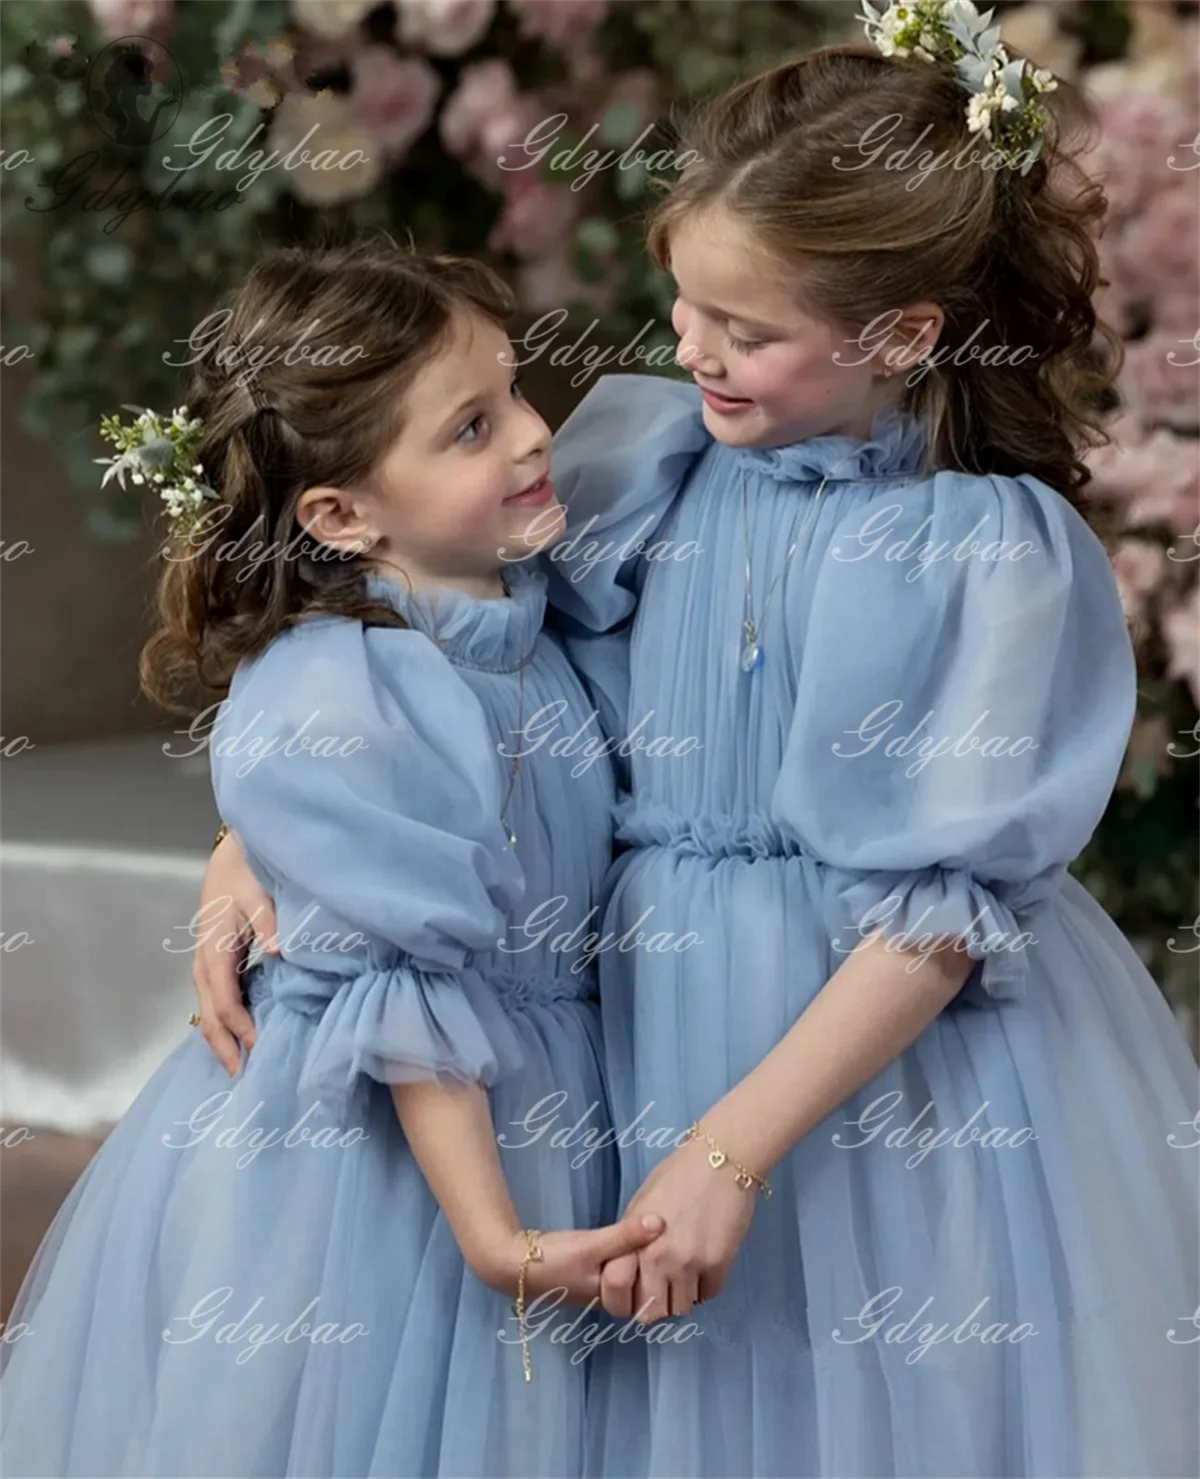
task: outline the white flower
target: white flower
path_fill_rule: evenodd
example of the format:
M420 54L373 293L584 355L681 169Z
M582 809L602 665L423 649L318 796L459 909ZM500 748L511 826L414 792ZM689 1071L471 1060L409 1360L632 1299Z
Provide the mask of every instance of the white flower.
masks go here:
M969 101L967 111L967 125L970 133L981 133L990 140L991 134L991 120L992 106L986 94L975 94Z
M345 35L356 27L361 19L375 7L376 0L293 0L293 11L299 25L314 35L327 39L335 39Z
M306 147L310 159L324 159L316 169L307 161L288 169L290 190L304 203L321 206L364 196L372 190L383 174L382 152L373 135L359 124L344 97L325 94L314 96L293 93L286 95L273 116L268 146L284 153L297 145L316 126L317 130ZM341 168L342 161L349 161L349 168Z

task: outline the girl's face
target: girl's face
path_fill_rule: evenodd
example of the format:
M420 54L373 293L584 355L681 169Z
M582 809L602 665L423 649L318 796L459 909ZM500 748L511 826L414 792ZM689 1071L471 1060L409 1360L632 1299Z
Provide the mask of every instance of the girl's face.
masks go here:
M868 355L853 333L803 311L780 263L766 253L722 206L716 205L680 220L670 239L671 268L678 290L671 320L680 340L675 359L692 373L704 397L704 425L717 440L732 446L778 446L824 434L867 437L874 413L898 398L888 380L893 370L881 354Z
M522 395L512 367L515 357L505 331L484 317L464 311L456 316L448 346L419 374L405 395L403 429L361 490L343 491L336 504L315 505L333 490L309 490L300 501L313 500L318 522L308 526L315 537L343 546L370 543L369 562L383 574L402 574L414 586L446 583L483 596L502 594L500 571L505 564L525 559L561 536L566 518L549 479L550 429Z

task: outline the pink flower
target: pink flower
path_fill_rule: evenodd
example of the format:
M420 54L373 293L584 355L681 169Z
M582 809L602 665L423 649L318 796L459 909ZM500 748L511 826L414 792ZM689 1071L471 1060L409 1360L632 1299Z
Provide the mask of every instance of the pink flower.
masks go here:
M495 252L509 251L523 257L543 257L562 249L573 233L580 209L580 196L565 186L548 184L535 178L531 171L508 175L506 199L500 216L489 237L488 250Z
M1200 348L1175 333L1155 332L1142 339L1127 345L1125 361L1118 387L1127 405L1145 420L1165 423L1182 431L1200 426Z
M1200 586L1196 586L1178 606L1164 617L1162 624L1163 633L1170 654L1169 671L1170 676L1184 679L1189 684L1195 701L1200 705Z
M1197 236L1195 228L1200 209L1194 176L1181 176L1179 185L1152 194L1139 214L1127 224L1118 241L1117 256L1122 274L1135 290L1139 288L1151 301L1159 285L1186 276L1194 282L1199 273Z
M507 62L500 59L491 59L463 67L457 87L444 105L439 118L439 128L444 146L451 155L462 158L473 152L479 145L484 129L491 118L511 112L518 96L516 77Z
M420 48L438 56L456 56L470 49L483 37L491 22L495 7L495 0L398 0L397 37L405 45Z
M1163 524L1180 533L1190 533L1200 520L1200 466L1195 439L1182 437L1163 427L1150 432L1138 418L1126 412L1112 418L1107 428L1115 440L1110 445L1093 450L1086 459L1095 479L1087 491L1090 498L1116 501L1124 505L1126 528Z
M1123 609L1131 622L1138 623L1145 619L1148 598L1159 584L1166 569L1166 553L1162 546L1138 539L1123 539L1112 554L1111 560Z
M374 135L389 164L397 161L430 124L442 85L439 76L423 57L400 58L392 48L378 45L367 47L354 57L351 68L352 86L348 101L352 115Z
M551 255L522 263L515 271L515 284L523 309L536 314L542 314L580 304L601 315L611 311L618 287L615 281L583 282L572 267L569 244Z
M93 16L105 29L112 40L132 35L142 35L160 40L171 31L175 16L174 0L89 0L89 8Z
M509 7L520 16L520 35L527 40L536 40L562 53L581 51L588 47L595 31L607 14L609 0L509 0Z

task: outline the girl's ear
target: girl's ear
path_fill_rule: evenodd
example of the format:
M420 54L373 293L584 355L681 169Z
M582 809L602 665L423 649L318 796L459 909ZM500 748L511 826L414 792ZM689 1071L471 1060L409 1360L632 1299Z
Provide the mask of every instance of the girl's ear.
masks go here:
M355 495L345 490L326 487L305 489L297 503L295 520L312 539L329 548L348 554L362 553L373 545L378 537L377 532L362 512Z
M935 349L944 326L945 316L941 306L932 302L920 302L902 309L888 337L888 347L882 357L887 367L887 373L897 373L912 368Z

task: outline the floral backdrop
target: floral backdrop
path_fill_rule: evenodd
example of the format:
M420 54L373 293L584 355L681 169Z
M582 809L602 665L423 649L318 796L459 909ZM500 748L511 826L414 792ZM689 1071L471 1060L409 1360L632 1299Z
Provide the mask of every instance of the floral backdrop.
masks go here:
M641 224L672 108L814 44L858 34L854 4L836 0L182 0L6 0L0 8L0 150L6 282L12 253L33 252L43 289L32 304L7 302L4 363L30 358L33 381L22 412L30 430L54 438L98 537L118 538L145 523L145 508L97 495L95 424L120 401L174 405L197 303L235 283L266 246L382 229L427 248L487 255L516 285L527 320L569 309L559 342L598 320L612 345L638 339L651 365L669 361L669 287L642 252ZM1064 0L1061 4L998 5L1006 40L1057 74L1081 82L1096 101L1099 128L1089 164L1105 178L1113 213L1104 241L1103 313L1126 337L1126 361L1110 416L1113 444L1094 453L1092 494L1117 525L1112 557L1140 659L1139 714L1116 796L1076 871L1137 944L1194 1035L1197 951L1197 702L1200 698L1200 393L1198 24L1195 4L1156 0ZM141 35L168 132L140 143L105 125L95 107L93 61L112 40ZM233 173L220 154L255 136L241 156L252 171L254 150L296 151L314 131L346 166L265 168L230 200ZM187 149L199 130L212 149Z

